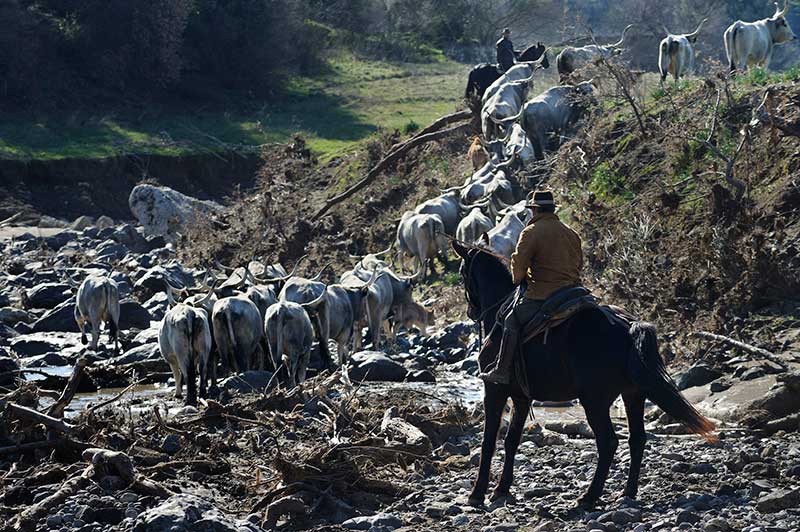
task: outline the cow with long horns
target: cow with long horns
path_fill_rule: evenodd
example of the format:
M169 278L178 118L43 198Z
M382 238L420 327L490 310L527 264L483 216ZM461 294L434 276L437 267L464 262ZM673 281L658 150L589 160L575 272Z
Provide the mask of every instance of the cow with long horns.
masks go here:
M606 59L619 54L622 52L625 39L627 33L633 25L629 24L623 31L620 40L614 43L605 45L592 44L579 47L568 46L561 51L556 59L558 72L562 81L566 79L572 73L601 58Z
M668 35L660 42L659 51L659 69L662 82L666 80L667 76L671 74L676 82L694 68L694 45L700 32L702 27L708 19L703 19L694 32L685 34L671 34L665 27L664 30Z
M724 33L724 43L730 71L738 70L743 71L750 66L757 65L767 69L771 60L775 45L781 44L797 39L786 19L789 9L789 2L786 0L782 10L776 1L776 11L772 17L748 23L739 20L730 25Z

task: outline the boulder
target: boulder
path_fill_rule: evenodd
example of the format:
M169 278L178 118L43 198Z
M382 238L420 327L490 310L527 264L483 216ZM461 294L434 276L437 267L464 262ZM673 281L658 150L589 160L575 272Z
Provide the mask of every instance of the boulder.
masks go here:
M380 513L370 516L360 516L345 521L341 524L345 529L354 530L387 529L392 530L403 526L402 521L396 515L385 513Z
M0 308L0 323L8 325L14 325L19 322L23 322L27 323L33 321L32 316L27 312L23 310L10 307Z
M434 374L429 370L423 369L421 370L408 371L405 381L409 382L436 383L436 379Z
M708 364L702 363L697 363L677 378L677 383L679 390L684 390L688 388L705 385L723 376L722 372L709 366Z
M58 353L70 351L76 352L80 350L81 346L80 339L78 334L44 332L20 335L10 340L10 347L18 356L24 358L42 355L49 353Z
M74 317L75 305L74 298L70 298L46 313L34 323L32 328L33 332L47 332L51 331L62 332L80 332Z
M109 362L116 366L149 360L159 359L161 355L158 343L148 343L131 349L116 357Z
M401 382L406 378L407 370L400 364L381 352L371 351L363 351L351 355L351 366L349 370L349 375L352 380L357 381L382 381Z
M134 286L134 292L140 300L147 300L157 293L164 293L166 289L165 281L177 288L183 288L195 285L194 277L190 271L177 264L171 264L166 267L160 266L156 266L146 270L138 272Z
M133 526L133 532L173 532L177 531L230 532L262 532L261 528L247 521L237 519L224 513L210 502L196 496L187 494L178 494L169 498L157 506L138 515Z
M94 225L99 229L102 230L113 228L115 224L114 220L108 216L102 214L96 221Z
M95 218L88 216L79 216L70 226L70 228L77 231L82 231L94 225L95 223Z
M70 230L66 230L44 238L43 241L47 247L54 251L58 251L69 243L77 239L79 235L78 231Z
M117 228L111 236L111 239L123 245L137 253L145 253L151 249L148 244L148 242L142 233L140 233L132 224L123 224Z
M52 309L70 298L72 294L70 286L64 283L46 283L35 286L25 292L26 308L47 309Z
M213 202L199 200L183 194L167 187L159 187L147 184L141 184L134 187L129 197L129 205L132 213L143 227L146 235L153 236L163 236L168 240L174 240L178 231L187 224L193 223L200 219L208 217L220 211L222 207Z
M9 339L18 336L21 332L7 325L0 323L0 339ZM29 327L25 324L19 321L19 324L25 327Z
M15 381L15 377L12 372L19 370L19 364L15 359L0 351L0 386L9 386Z
M120 302L120 321L119 325L121 330L136 329L142 330L150 328L150 323L153 319L149 312L140 304L130 299Z
M756 506L759 512L764 513L773 513L790 508L794 508L800 505L800 490L793 490L779 489L761 497L758 501Z
M159 327L151 327L140 332L131 340L132 344L139 346L150 343L158 343Z
M148 311L154 320L159 321L164 317L168 307L168 298L165 292L161 291L162 292L157 292L150 298L143 303L143 307Z
M106 240L95 248L95 259L98 261L118 261L124 259L129 252L128 247L112 240Z

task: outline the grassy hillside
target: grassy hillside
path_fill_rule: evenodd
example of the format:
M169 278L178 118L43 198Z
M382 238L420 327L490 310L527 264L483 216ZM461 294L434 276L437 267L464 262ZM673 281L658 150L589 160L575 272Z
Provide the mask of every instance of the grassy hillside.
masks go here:
M320 75L313 77L295 77L290 79L283 94L269 102L249 99L247 95L226 95L223 101L212 106L195 107L180 103L105 105L100 98L94 107L43 115L20 113L5 116L0 125L0 158L29 159L50 159L68 157L88 158L135 153L174 155L214 150L230 145L246 147L285 141L298 132L306 137L311 148L324 156L330 156L347 149L382 128L412 129L454 109L460 97L466 66L440 57L426 64L396 63L365 60L348 53L341 53L328 59Z

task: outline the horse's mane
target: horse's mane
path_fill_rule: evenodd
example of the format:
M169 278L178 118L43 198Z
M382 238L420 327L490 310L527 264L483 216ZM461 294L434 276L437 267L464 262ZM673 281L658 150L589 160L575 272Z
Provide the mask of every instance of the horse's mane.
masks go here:
M507 264L507 259L504 257L499 255L492 251L479 246L475 246L471 248L471 253L473 253L485 256L486 260L496 263L504 278L507 278L510 283L511 281L511 273Z

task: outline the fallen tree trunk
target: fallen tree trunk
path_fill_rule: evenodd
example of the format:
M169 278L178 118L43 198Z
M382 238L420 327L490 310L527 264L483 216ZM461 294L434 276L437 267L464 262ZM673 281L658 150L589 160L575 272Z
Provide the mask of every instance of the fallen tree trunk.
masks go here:
M704 331L698 331L693 333L693 335L702 338L721 342L732 346L770 361L776 364L785 370L788 369L787 363L780 359L774 354L766 350L734 339L729 337Z
M52 495L44 499L20 513L13 527L16 530L23 531L34 530L39 519L47 514L54 508L60 505L70 497L76 494L87 486L93 473L93 466L89 465L79 474L69 479Z
M343 192L326 200L325 204L312 218L313 222L318 220L327 213L330 208L352 196L374 181L381 173L389 168L410 150L425 143L445 138L451 135L468 131L471 126L471 123L465 123L444 130L418 135L403 143L397 145L375 166L370 170L366 176Z

